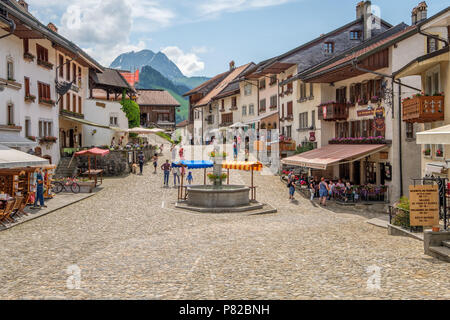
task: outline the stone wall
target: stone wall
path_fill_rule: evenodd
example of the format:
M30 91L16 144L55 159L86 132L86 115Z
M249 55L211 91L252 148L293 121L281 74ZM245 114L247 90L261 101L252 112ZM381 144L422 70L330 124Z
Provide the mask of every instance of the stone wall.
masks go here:
M141 150L115 150L110 152L107 156L103 157L97 157L97 169L104 169L104 176L119 176L131 173L131 166L133 162L137 162L137 158ZM88 156L77 157L77 165L82 171L86 171L88 168ZM146 162L151 161L152 157L157 153L155 147L149 147L142 149L144 153ZM91 169L95 169L95 158L91 156Z

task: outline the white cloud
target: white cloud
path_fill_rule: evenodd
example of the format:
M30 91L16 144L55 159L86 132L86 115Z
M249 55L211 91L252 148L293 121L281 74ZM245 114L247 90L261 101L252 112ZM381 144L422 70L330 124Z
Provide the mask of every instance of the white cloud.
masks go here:
M184 52L179 48L175 46L170 46L160 50L177 65L184 75L191 76L198 72L204 70L205 66L204 62L201 61L197 54L193 52L187 53Z
M235 12L253 9L272 6L284 4L296 0L209 0L199 5L200 15L217 15L223 12Z

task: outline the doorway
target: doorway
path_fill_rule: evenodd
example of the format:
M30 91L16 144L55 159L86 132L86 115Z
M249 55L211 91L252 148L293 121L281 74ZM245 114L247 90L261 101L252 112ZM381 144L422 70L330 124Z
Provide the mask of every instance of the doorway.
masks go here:
M361 185L361 162L359 161L355 161L353 164L353 181L355 185Z

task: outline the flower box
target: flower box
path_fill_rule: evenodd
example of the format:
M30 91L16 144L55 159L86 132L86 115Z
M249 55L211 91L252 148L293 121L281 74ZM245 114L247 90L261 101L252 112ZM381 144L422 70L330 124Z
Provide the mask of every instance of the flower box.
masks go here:
M39 139L39 141L41 144L44 143L56 143L57 139L56 137L46 136L48 137L43 137Z
M47 61L42 60L38 59L37 62L38 65L47 69L52 70L53 68L53 64Z
M23 56L24 60L31 61L29 62L34 61L35 57L34 55L28 52L25 52Z
M38 139L34 136L27 136L26 138L32 141L36 141Z
M30 103L34 103L36 99L36 96L32 95L27 95L24 97L24 101Z
M443 157L443 150L441 149L437 149L436 152L436 157Z
M50 106L52 106L52 108L55 104L55 101L50 99L40 98L39 100L39 104Z

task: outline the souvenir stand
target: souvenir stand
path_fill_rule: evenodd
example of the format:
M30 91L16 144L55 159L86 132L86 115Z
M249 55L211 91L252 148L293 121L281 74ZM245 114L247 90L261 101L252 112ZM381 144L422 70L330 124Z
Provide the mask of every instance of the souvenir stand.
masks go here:
M206 185L206 170L209 168L213 168L215 164L211 161L201 160L193 160L189 161L183 160L176 162L172 163L172 167L182 167L189 170L196 169L203 169L204 171L204 185ZM181 184L178 189L178 200L182 200L187 198L187 186L183 186L184 178L184 174L182 171L181 180Z
M56 165L43 165L45 166L41 166L44 178L44 187L45 185L44 194L44 198L49 199L53 198L55 196L54 195L51 191L52 187L52 183L55 169L56 169Z
M101 180L100 184L102 184L103 174L103 170L99 169L97 169L97 156L99 156L103 157L110 153L110 151L105 149L96 148L92 148L92 149L80 151L75 153L74 155L75 157L82 156L87 156L88 158L88 171L81 173L81 175L86 176L88 176L90 180L94 180L95 182L95 187L97 187L98 176ZM95 159L95 169L91 170L91 157L92 155Z
M227 170L227 184L229 185L230 170L234 170L251 171L251 199L252 201L256 201L256 186L254 186L254 171L258 172L262 171L263 167L262 163L258 162L250 162L230 161L226 161L222 163L222 168Z

